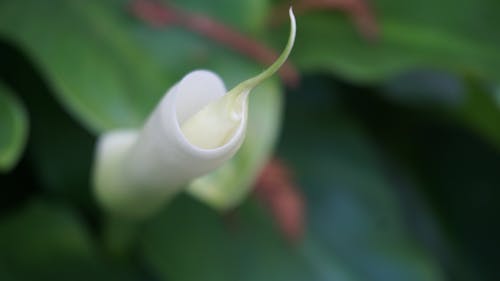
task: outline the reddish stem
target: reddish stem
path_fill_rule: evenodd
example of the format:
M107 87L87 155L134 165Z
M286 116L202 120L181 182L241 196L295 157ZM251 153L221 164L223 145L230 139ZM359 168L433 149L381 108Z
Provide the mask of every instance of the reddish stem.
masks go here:
M155 27L161 27L169 25L176 25L184 28L208 38L230 48L235 51L241 54L251 58L262 64L267 66L273 63L278 56L278 54L269 48L257 41L245 36L225 25L203 15L188 12L149 0L132 0L131 9L134 15ZM299 81L299 75L297 71L288 61L278 72L286 84L290 86L296 86Z
M263 202L272 213L274 218L284 235L289 241L294 242L299 241L304 232L304 222L305 204L303 198L298 188L294 183L289 169L285 165L284 163L276 159L272 159L265 167L261 173L256 184L255 193L258 199Z

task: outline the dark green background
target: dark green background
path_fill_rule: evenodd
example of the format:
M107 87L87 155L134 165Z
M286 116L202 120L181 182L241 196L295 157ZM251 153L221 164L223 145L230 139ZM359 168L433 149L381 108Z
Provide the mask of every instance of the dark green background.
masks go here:
M131 15L128 1L26 0L2 0L0 8L0 161L0 207L0 280L285 280L370 281L499 280L500 225L499 221L500 155L500 2L493 0L416 1L370 0L380 33L376 40L365 39L344 11L321 9L297 14L297 40L290 60L301 74L301 84L295 88L281 87L285 102L282 129L275 152L291 169L306 203L305 236L296 243L286 242L267 209L251 195L237 208L225 213L217 212L186 194L179 195L155 217L135 224L107 217L96 204L91 191L90 180L95 141L100 133L112 128L139 126L164 91L190 70L203 67L219 72L229 87L257 73L263 66L216 42L177 26L153 28ZM271 12L284 2L265 0L192 0L167 2L184 11L196 12L223 23L279 51L288 33L288 24L270 25ZM282 109L269 107L265 110L270 115Z

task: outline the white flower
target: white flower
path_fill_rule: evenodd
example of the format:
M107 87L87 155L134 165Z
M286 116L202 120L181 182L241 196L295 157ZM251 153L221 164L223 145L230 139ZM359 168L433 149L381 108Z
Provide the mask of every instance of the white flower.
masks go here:
M199 70L191 72L169 90L152 113L141 130L113 131L105 134L100 138L97 149L94 184L97 198L102 205L111 212L133 217L144 217L152 214L189 182L218 168L236 153L244 140L247 121L248 95L253 88L276 72L288 57L294 43L296 30L295 19L290 8L291 29L287 46L276 62L260 74L243 82L227 93L223 81L215 73L205 70Z

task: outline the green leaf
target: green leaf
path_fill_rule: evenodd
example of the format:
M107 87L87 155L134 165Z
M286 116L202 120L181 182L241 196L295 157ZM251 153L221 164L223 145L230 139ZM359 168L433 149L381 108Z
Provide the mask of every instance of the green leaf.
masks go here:
M37 199L29 202L20 208L18 212L2 217L0 221L0 276L9 280L124 280L144 280L133 266L128 265L124 266L110 262L102 258L94 244L93 239L80 218L70 209L62 205L52 204Z
M142 253L147 264L164 280L177 280L181 281L200 280L216 280L221 281L228 280L267 280L271 281L286 280L322 280L333 280L328 277L336 276L340 278L334 280L351 280L341 267L327 256L320 263L313 259L319 257L309 257L311 253L303 254L309 246L293 246L283 240L264 211L253 202L246 203L232 216L225 219L218 214L195 202L186 197L177 197L171 206L147 227L142 238Z
M333 94L336 89L320 81L313 80L305 83L304 87L308 90L308 95L290 95L288 114L285 119L283 142L279 152L295 171L306 198L310 231L323 251L327 253L334 253L349 271L354 272L360 280L443 280L443 274L438 262L424 245L415 238L407 223L404 206L399 197L397 181L390 181L387 176L389 167L385 164L377 146L356 122L352 115L346 114Z
M37 1L25 1L19 2L3 1L0 5L0 34L22 48L36 63L64 106L90 128L99 131L119 126L137 126L152 105L154 97L158 97L172 81L167 77L161 77L162 71L158 70L151 57L144 53L124 27L130 25L123 6L101 1L67 1L57 0L44 3ZM57 12L56 18L53 12Z
M298 18L298 30L296 47L291 59L305 70L326 70L354 81L372 82L385 79L401 72L423 67L444 70L459 74L467 74L482 78L498 81L500 58L500 40L495 31L495 27L500 25L499 18L496 11L500 10L500 2L484 0L480 1L454 0L439 1L439 5L429 0L405 2L394 0L384 0L371 2L380 30L380 38L372 42L362 37L348 17L335 16L333 12L311 12Z
M0 172L7 172L15 166L22 154L27 139L28 127L28 121L25 110L21 103L17 100L10 90L5 87L4 85L0 84Z
M48 280L52 277L62 281L64 276L68 277L68 271L80 269L79 274L85 273L84 263L92 263L95 258L89 236L76 217L63 207L52 206L40 201L34 201L26 206L17 213L4 218L0 221L0 264L5 266L6 271L19 280Z
M188 72L198 68L208 68L220 73L229 88L237 83L260 72L254 63L237 56L221 46L179 27L172 27L159 30L151 28L148 24L133 18L129 10L129 1L118 0L112 1L91 1L57 0L44 3L33 0L18 2L5 1L0 4L0 35L20 46L35 62L51 85L62 104L84 124L95 131L100 132L119 127L139 127L161 96L183 76ZM259 14L263 8L254 8L247 10L240 9L230 12L233 18L239 18L251 29L255 29L256 23L246 19L255 17L246 14L249 10ZM247 7L255 6L264 7L266 1L256 1L261 4L248 4L254 1L247 1ZM192 2L190 7L212 7L212 5ZM223 6L232 1L218 1L216 6ZM56 10L58 17L53 17Z
M472 280L480 276L482 280L497 280L499 275L496 263L489 262L498 259L498 243L496 237L500 236L500 222L496 219L500 209L497 199L500 195L500 178L497 171L500 166L500 152L492 146L470 131L452 126L446 126L440 125L416 131L419 135L428 134L432 137L422 138L413 144L418 161L424 192L430 197L449 235L448 242L455 247L456 251L446 262L455 264L448 265L454 276L450 279L459 280Z
M293 169L306 200L307 220L305 239L295 244L286 242L266 212L256 202L248 201L225 218L183 197L177 198L161 215L152 221L142 239L143 254L148 265L164 279L185 280L300 280L397 281L401 280L422 281L444 281L442 271L438 262L424 245L416 239L407 223L397 191L399 187L387 179L376 147L363 132L350 115L341 113L341 106L335 106L331 90L315 82L307 85L307 95L289 95L288 112L280 154Z
M465 124L474 129L480 134L490 141L500 150L500 126L498 125L500 121L500 107L495 99L495 93L480 84L476 82L470 81L467 88L467 95L463 106L458 110L456 114L459 119L462 119Z

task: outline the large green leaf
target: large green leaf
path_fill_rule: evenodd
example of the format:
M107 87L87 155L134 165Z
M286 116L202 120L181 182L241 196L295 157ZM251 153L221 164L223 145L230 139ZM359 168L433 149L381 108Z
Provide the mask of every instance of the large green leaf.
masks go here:
M371 2L380 30L380 38L373 42L362 38L348 18L335 15L331 12L311 13L298 18L298 27L296 51L291 59L305 70L328 70L354 81L377 81L407 70L421 67L441 69L457 73L465 73L487 79L498 81L500 74L498 66L500 62L500 38L496 29L500 25L500 21L497 14L500 9L500 2L492 0L471 1L465 0L454 1L450 0L437 2L428 0L414 1L381 0Z
M28 125L28 121L24 107L22 105L4 85L0 84L0 172L9 171L17 162L23 152L27 137Z
M142 240L143 254L148 265L158 273L162 280L178 280L182 281L197 280L216 280L221 281L228 280L267 280L271 281L284 280L330 280L329 277L335 276L340 278L334 280L353 280L348 273L331 259L332 255L320 257L313 251L322 252L318 249L302 249L310 246L293 246L285 242L273 226L269 218L261 208L254 203L247 203L235 213L233 217L223 218L218 214L184 197L178 197L169 208L147 227Z
M433 200L434 207L439 213L442 222L451 237L448 242L456 248L456 254L448 259L456 264L448 265L453 269L453 280L472 280L481 275L481 280L489 281L497 280L500 276L497 264L499 259L498 248L500 244L497 238L500 234L500 223L497 219L500 208L497 199L500 195L500 179L498 172L500 165L500 152L488 143L466 130L452 126L442 127L429 126L417 133L432 135L432 138L424 138L413 144L418 159L425 191ZM459 258L462 263L457 263Z
M136 127L140 125L158 100L175 82L188 72L196 68L208 68L219 72L229 87L259 72L255 64L236 55L223 47L181 28L172 27L159 30L148 27L146 23L134 18L129 11L129 1L118 0L112 1L91 1L57 0L46 2L30 0L21 2L5 1L0 4L0 35L15 43L28 53L50 83L62 104L86 125L96 132L118 127ZM231 11L232 19L240 18L250 30L259 24L246 19L255 17L245 14L251 11L259 14L265 5L265 1L256 1L261 4L249 4L254 1L248 1L247 7L256 6L252 9ZM234 6L231 1L218 1L216 6ZM213 5L198 1L196 7L211 7Z
M284 129L283 143L279 152L296 172L308 202L308 214L310 231L326 253L334 253L344 266L354 272L360 280L443 280L442 272L437 261L420 242L416 240L407 224L407 218L398 193L399 185L387 177L386 169L390 169L384 162L378 148L354 120L353 116L344 113L335 94L336 88L324 83L319 79L307 80L305 87L309 89L307 97L297 95L292 97ZM299 123L302 130L296 129Z
M160 71L156 71L150 57L143 53L136 42L126 34L122 26L115 18L122 14L119 9L112 9L109 1L25 1L20 2L4 1L0 5L0 31L3 36L21 47L36 63L50 83L61 102L85 124L96 130L108 129L112 127L137 125L140 118L138 114L145 114L144 106L151 106L151 95L158 97L170 81L160 78ZM123 21L124 17L118 17Z
M496 130L490 131L495 123L495 112L488 93L476 86L470 88L470 93L463 93L465 104L456 104L451 119L448 108L445 114L433 112L426 108L403 106L396 106L373 95L359 94L351 105L381 145L381 149L389 160L397 163L400 170L406 170L406 178L391 171L392 178L403 184L400 189L407 210L408 224L413 225L413 234L426 243L439 259L450 280L473 280L480 276L482 280L498 280L497 262L498 258L497 240L500 230L499 224L495 217L500 212L496 200L499 195L499 184L500 151L484 139L484 135L491 134L490 140L494 140ZM421 208L415 208L414 198L419 193L429 205L427 217L433 217L434 223L419 219L424 213ZM471 129L457 123L457 119L463 120L477 128Z

